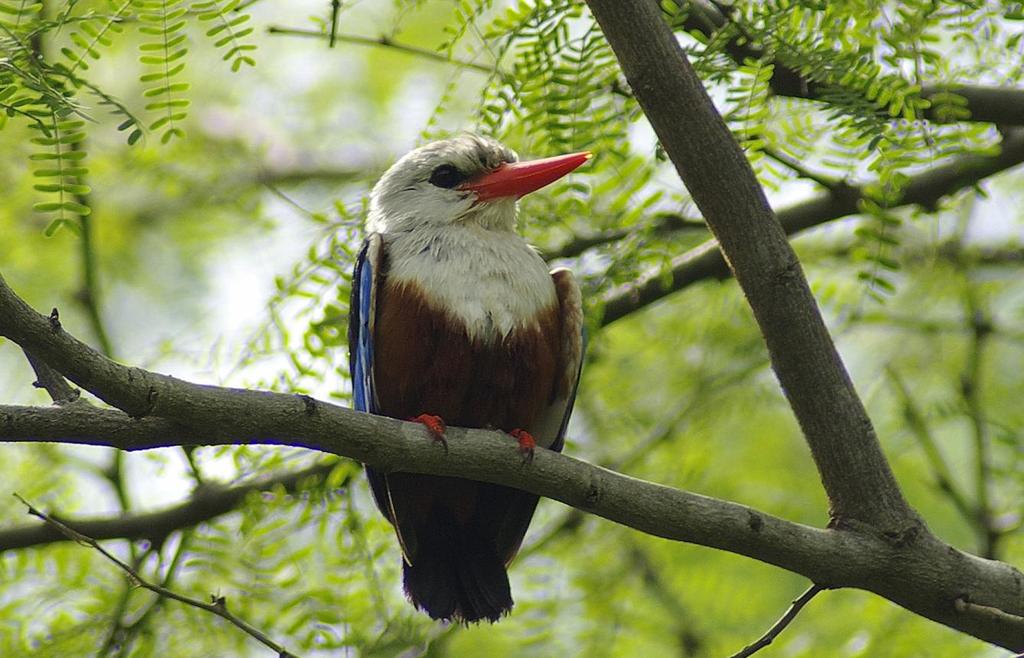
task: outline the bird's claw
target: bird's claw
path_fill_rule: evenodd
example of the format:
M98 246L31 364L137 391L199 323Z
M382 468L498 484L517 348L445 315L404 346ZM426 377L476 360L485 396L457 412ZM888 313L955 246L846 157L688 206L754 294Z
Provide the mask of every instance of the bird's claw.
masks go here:
M523 458L523 463L530 463L533 461L536 444L534 437L528 432L522 429L515 429L509 433L518 443L518 448Z
M445 435L446 429L446 425L443 419L439 416L428 414L420 414L420 415L407 419L413 422L417 422L423 424L428 430L433 441L441 443L447 454L448 450L448 445Z

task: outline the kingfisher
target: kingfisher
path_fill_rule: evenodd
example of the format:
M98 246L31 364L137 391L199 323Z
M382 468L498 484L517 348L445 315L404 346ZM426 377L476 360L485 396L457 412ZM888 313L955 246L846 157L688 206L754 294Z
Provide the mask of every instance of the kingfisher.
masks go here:
M517 199L568 174L592 157L587 151L520 163L515 153L493 139L469 133L420 146L397 161L373 187L366 225L367 235L354 268L349 323L350 368L356 409L424 424L433 438L442 443L447 425L505 431L513 438L527 463L537 445L560 452L579 381L583 350L583 316L580 290L569 269L550 270L542 258L517 232ZM514 606L506 570L520 547L539 499L536 495L503 486L452 477L385 471L365 466L375 503L394 529L402 553L404 590L411 603L434 619L459 622L497 621Z

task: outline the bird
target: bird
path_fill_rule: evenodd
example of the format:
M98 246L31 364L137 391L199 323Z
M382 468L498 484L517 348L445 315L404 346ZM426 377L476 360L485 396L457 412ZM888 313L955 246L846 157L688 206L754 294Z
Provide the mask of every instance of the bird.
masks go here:
M515 153L492 138L466 133L417 148L395 162L372 188L365 235L353 272L348 336L354 407L360 411L423 423L432 438L443 443L447 426L493 429L511 434L526 463L537 445L561 452L580 377L584 346L584 321L580 289L569 269L551 269L517 231L517 199L570 173L592 157L587 151L520 163ZM508 487L451 477L384 471L365 465L374 502L395 530L402 555L403 589L412 604L435 620L468 624L487 620L493 623L511 611L513 602L507 569L521 545L538 502L538 496Z

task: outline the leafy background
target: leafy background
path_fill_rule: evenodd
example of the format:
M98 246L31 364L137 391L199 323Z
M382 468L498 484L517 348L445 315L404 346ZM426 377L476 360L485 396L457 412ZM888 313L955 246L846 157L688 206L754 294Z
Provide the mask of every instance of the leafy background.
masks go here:
M587 169L522 203L522 231L555 262L573 267L584 283L592 340L567 452L645 479L740 502L813 526L827 523L826 501L795 423L773 377L755 325L734 283L707 281L602 328L603 302L611 292L651 271L667 274L673 257L708 240L692 203L660 151L594 22L581 2L407 1L306 2L145 0L71 1L0 0L0 190L0 267L13 288L40 310L58 306L65 327L120 360L201 381L273 388L347 401L345 334L348 276L370 185L394 158L417 144L464 129L492 134L530 158L589 148L597 155ZM957 546L1021 564L1024 326L1021 172L1009 171L923 209L899 206L910 177L961 156L998 153L1001 127L971 119L955 91L925 97L921 90L961 82L1020 87L1023 9L1014 2L735 2L724 27L710 36L689 30L692 8L669 1L661 5L778 209L862 184L861 214L802 233L794 243L905 492L938 535ZM398 550L354 465L339 461L295 488L280 487L249 496L236 512L148 541L108 543L145 575L198 598L223 595L232 611L301 655L729 655L757 637L807 585L801 578L737 556L659 540L544 502L512 574L516 612L496 626L442 628L413 611L400 596ZM156 599L87 547L67 543L4 552L0 560L0 655L265 655L266 650L213 615ZM323 462L315 454L244 447L115 455L100 449L5 445L0 477L10 489L65 517L163 509L216 482L241 483ZM861 591L823 592L765 656L1006 656ZM7 402L45 403L20 352L5 345L0 393ZM777 66L795 70L812 82L815 101L772 94L769 84ZM24 507L12 498L0 501L3 527L24 524ZM737 61L730 49L738 41L758 55Z

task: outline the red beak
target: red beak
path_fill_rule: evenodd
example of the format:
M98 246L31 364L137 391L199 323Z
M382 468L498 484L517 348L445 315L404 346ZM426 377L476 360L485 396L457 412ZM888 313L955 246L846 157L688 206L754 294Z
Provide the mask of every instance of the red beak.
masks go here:
M475 192L479 202L504 197L512 197L519 198L551 183L573 171L592 157L591 152L580 152L531 161L503 164L493 171L462 184L459 189Z

